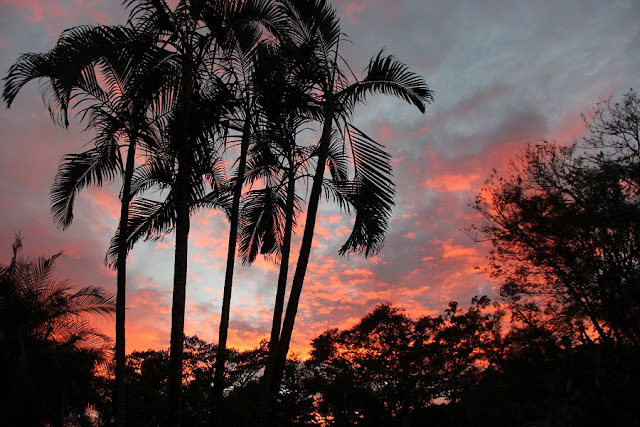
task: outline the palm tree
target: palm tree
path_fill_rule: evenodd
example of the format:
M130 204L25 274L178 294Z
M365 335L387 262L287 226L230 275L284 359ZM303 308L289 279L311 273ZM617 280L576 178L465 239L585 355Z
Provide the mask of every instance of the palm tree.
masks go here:
M247 193L242 215L241 228L240 254L244 263L248 264L254 261L258 253L273 257L280 262L269 347L273 356L273 346L278 342L283 312L292 236L301 201L296 192L296 182L307 176L307 169L314 150L307 147L299 147L296 143L298 129L314 118L320 117L320 111L313 103L311 93L313 86L314 67L308 60L307 49L303 46L297 46L286 38L286 34L279 34L277 45L264 44L260 50L257 69L256 95L260 106L260 139L262 143L253 148L248 180L252 184L260 179L265 183L264 189L252 190ZM267 383L271 373L267 369L263 382ZM258 414L265 412L259 409Z
M99 287L89 286L74 291L69 282L56 279L53 275L56 262L63 253L56 254L48 258L42 257L32 260L22 256L22 241L18 235L13 246L13 256L9 264L0 264L0 367L5 388L10 391L2 401L4 421L16 425L50 423L62 425L63 419L71 415L82 417L90 398L86 388L90 386L97 364L103 360L109 339L89 325L87 315L100 315L109 316L113 314L115 298Z
M170 59L176 66L175 85L171 84L175 101L168 116L161 137L167 145L162 151L167 159L172 162L172 188L170 204L170 212L163 217L165 221L162 227L175 230L176 242L173 287L171 339L168 388L168 412L170 425L180 425L180 390L182 382L182 365L188 246L188 240L193 194L198 192L199 180L194 178L194 171L200 163L199 158L208 156L207 140L209 129L204 128L196 121L198 114L194 106L202 97L204 80L202 76L208 74L206 62L210 53L211 39L210 34L202 32L201 17L205 5L200 2L180 1L174 11L163 1L129 1L131 8L130 20L139 31L153 34L158 46L170 54ZM118 231L120 238L128 240L131 245L134 241L124 228ZM143 204L137 208L150 207Z
M149 111L161 112L170 95L160 91L167 84L161 85L172 72L170 62L165 61L167 54L151 45L149 35L126 27L82 26L67 30L61 35L55 48L44 54L23 54L11 68L4 87L3 97L9 107L23 85L34 79L47 79L42 94L54 120L68 126L69 103L72 98L78 99L75 106L81 107L79 116L88 122L87 127L96 130L91 149L79 154L66 155L61 163L51 191L51 209L57 224L64 229L72 223L75 195L83 188L90 185L101 186L104 182L113 180L118 173L123 176L119 229L126 229L130 200L130 187L138 143L150 140L148 133L151 126ZM116 386L114 394L116 425L123 425L125 414L125 337L126 241L118 241L117 273L116 334ZM124 163L121 154L121 142L125 143L127 154ZM104 83L98 83L97 68Z
M214 143L227 133L222 126L234 126L221 118L235 109L241 109L245 106L230 96L234 89L225 78L224 65L232 48L256 37L254 21L269 19L270 2L266 0L229 2L221 0L207 3L182 0L173 12L164 1L141 0L135 3L131 16L134 26L156 35L157 43L172 54L172 59L179 67L179 85L175 89L177 101L168 117L162 138L165 145L162 156L157 156L147 175L147 183L154 181L171 189L168 199L161 204L145 200L136 205L137 212L131 222L132 227L127 237L129 246L141 236L152 237L157 233L176 230L176 252L174 272L170 368L170 376L168 389L170 424L179 425L181 373L187 266L187 245L190 226L190 211L202 205L217 205L220 198L224 199L224 193L216 182L211 195L204 196L203 174L214 172L215 166L211 162L218 148ZM169 179L153 178L153 173L169 173ZM250 125L250 116L245 115L243 130ZM241 187L243 180L241 176L237 181ZM139 187L144 190L144 179ZM232 227L238 222L232 220ZM210 30L205 29L205 21Z
M363 101L371 93L391 94L414 105L423 113L426 105L432 98L432 94L423 79L409 70L407 66L382 52L371 60L364 79L348 84L347 76L342 73L339 62L340 26L335 10L323 0L292 0L282 4L292 22L293 38L298 44L311 44L315 49L315 60L320 73L316 89L316 102L323 108L324 118L321 135L315 151L317 164L308 201L306 223L281 332L271 363L267 368L272 371L273 379L268 391L266 408L271 407L279 387L289 346L312 244L319 200L323 187L325 166L330 158L330 150L335 121L344 134L351 130L351 137L361 144L359 156L367 161L361 162L356 172L357 181L344 186L346 198L363 206L356 206L357 213L353 231L340 252L364 251L366 255L380 250L393 201L393 188L385 153L365 135L346 124L356 104ZM367 224L376 225L369 230Z
M217 425L221 419L221 405L224 387L224 378L232 289L237 246L241 201L249 151L251 143L261 143L254 138L259 106L256 102L255 93L255 79L256 53L266 38L265 30L276 28L281 20L272 1L256 0L235 2L227 11L225 15L212 19L208 14L206 21L209 28L217 35L217 39L224 42L224 53L220 65L223 72L221 77L235 94L237 107L229 118L229 128L240 130L240 152L237 161L238 166L233 179L232 202L229 217L230 226L222 305L212 398L211 425Z

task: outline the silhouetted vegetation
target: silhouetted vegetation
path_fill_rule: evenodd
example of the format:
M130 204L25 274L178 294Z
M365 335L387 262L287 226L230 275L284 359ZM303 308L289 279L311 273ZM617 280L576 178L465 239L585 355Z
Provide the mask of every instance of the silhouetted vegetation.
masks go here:
M590 343L594 339L601 343L617 347L637 347L640 343L640 162L638 127L640 122L640 103L634 91L625 95L621 103L606 102L598 105L587 123L591 132L582 142L563 146L550 142L530 145L513 161L511 174L506 177L493 176L473 206L488 220L483 224L471 229L479 239L491 241L493 246L489 256L489 273L505 282L500 291L518 321L536 327L545 322L558 341L564 338L571 345Z
M519 423L527 421L557 425L581 425L592 424L637 425L640 421L628 396L638 394L638 353L640 342L640 101L632 89L617 102L611 99L602 101L584 115L588 133L584 140L567 145L550 142L529 145L512 163L511 173L507 177L493 174L473 206L487 221L469 229L476 239L492 242L487 272L504 282L499 292L511 317L511 329L505 340L500 375L492 380L504 396L501 401L522 412L506 407L500 412L510 414L505 420Z
M380 305L348 330L329 329L313 339L311 356L308 360L288 359L284 373L283 382L272 413L272 424L284 426L315 425L411 426L590 425L636 425L639 421L635 409L635 396L640 390L638 349L618 349L595 343L566 348L556 343L551 332L527 327L501 330L506 313L486 297L475 297L467 310L452 301L442 315L410 319L401 308L386 304ZM164 351L133 352L128 358L128 388L135 397L129 399L128 423L136 425L156 425L164 423L162 408L166 391L168 352ZM227 369L227 387L224 391L222 424L247 426L255 423L260 395L261 370L266 362L266 342L257 349L241 352L230 350ZM188 336L185 340L185 376L182 389L185 425L203 425L211 413L206 401L214 374L216 346Z
M115 298L99 287L89 286L74 291L70 283L58 279L53 275L56 262L62 253L47 258L27 259L22 254L22 241L18 236L13 246L13 256L10 263L0 265L0 376L4 393L0 401L3 425L41 425L46 424L60 426L69 421L77 425L90 425L90 420L86 412L87 407L100 401L96 385L96 369L103 363L109 339L90 326L86 316L90 314L111 315L115 309Z
M640 392L640 363L636 330L638 310L638 220L639 216L637 134L617 132L637 126L639 106L635 92L629 92L619 104L609 100L598 105L586 121L591 132L582 142L564 146L548 142L528 146L513 162L511 175L502 178L494 174L474 205L487 221L469 230L476 238L491 241L488 271L502 281L499 303L490 304L488 297L475 297L466 310L453 301L440 316L408 317L401 308L383 303L348 330L329 329L313 339L311 356L308 360L288 359L277 398L272 403L270 421L272 425L489 425L583 425L592 424L639 425L633 396ZM252 352L231 352L220 423L248 426L263 421L259 404L266 353L266 344ZM210 390L216 355L212 345L187 337L185 354L197 354L198 363L186 365L183 395L189 425L199 425L211 412L201 401ZM148 402L162 402L165 351L131 354L129 363L147 367L149 380L143 388L153 395ZM236 362L244 357L251 361L248 365Z
M14 391L2 407L15 424L91 424L86 408L96 407L96 422L120 425L445 425L639 425L632 396L640 394L640 101L633 90L617 101L603 100L584 116L589 133L583 140L565 146L551 141L527 145L506 175L494 172L472 206L485 220L467 230L476 240L491 243L486 271L500 282L500 298L493 306L487 296L474 297L467 309L452 301L441 315L413 319L392 304L381 304L348 330L329 329L313 339L310 359L287 358L312 246L317 212L323 193L346 213L355 212L352 232L338 252L373 254L382 249L394 202L395 190L388 151L350 123L355 108L373 94L393 95L424 112L433 95L423 78L383 50L371 59L361 78L355 75L339 52L344 38L336 11L326 0L180 0L173 9L163 0L126 0L129 18L125 26L82 26L65 31L51 52L21 55L6 76L3 97L9 106L23 86L35 79L45 79L42 96L55 121L67 127L72 99L87 127L97 133L88 151L64 156L51 192L52 213L62 229L72 224L75 197L82 188L122 177L120 222L105 260L117 270L115 363L100 376L94 375L108 342L81 317L84 313L113 313L113 298L98 288L73 289L50 276L57 256L30 261L21 257L18 238L11 263L0 268L0 340L4 386ZM137 241L158 238L176 232L170 351L140 351L124 355L126 255ZM188 249L192 213L201 208L222 208L230 223L221 317L217 346L184 334ZM263 254L280 263L270 339L254 350L241 352L226 348L236 256L248 264ZM285 307L292 235L301 212L306 221ZM302 147L297 140L299 129L316 126L318 141ZM152 199L144 192L160 189Z
M218 423L223 388L232 286L238 239L242 258L250 263L258 252L279 259L281 267L262 400L264 422L268 422L270 406L279 389L313 241L317 210L323 191L337 201L342 211L355 213L354 229L339 253L363 252L368 256L382 247L393 205L394 188L388 152L349 122L355 107L374 94L392 95L424 111L433 96L424 79L392 56L380 51L370 62L361 79L355 75L338 50L345 38L335 9L325 0L180 0L173 9L165 0L126 0L129 15L126 26L80 26L64 31L55 48L44 54L25 53L13 64L5 81L3 97L9 107L23 86L35 79L44 79L42 96L54 120L68 127L68 113L74 98L81 108L79 116L97 135L90 150L64 157L52 190L52 212L63 228L71 224L75 195L86 185L99 185L122 174L121 211L118 229L107 255L107 262L118 270L117 280L115 424L122 425L126 416L124 343L126 255L139 239L155 239L175 231L175 245L170 362L167 399L171 425L180 425L181 409L182 356L187 276L188 244L192 213L200 208L222 208L229 217L228 254L224 285L211 425ZM285 312L284 303L291 237L304 199L296 180L310 178L303 238ZM320 134L317 143L304 147L296 146L298 128L316 122ZM161 189L165 200L143 197L149 189ZM226 173L222 159L237 167ZM121 158L120 145L127 147L126 162ZM239 142L239 154L231 147ZM332 177L324 177L327 165Z

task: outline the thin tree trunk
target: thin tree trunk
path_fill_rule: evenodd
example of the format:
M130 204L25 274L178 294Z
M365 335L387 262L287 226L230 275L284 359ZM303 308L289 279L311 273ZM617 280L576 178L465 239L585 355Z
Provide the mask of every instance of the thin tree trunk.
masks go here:
M268 401L270 398L270 390L272 386L273 378L273 367L282 324L282 318L288 273L294 213L295 197L295 170L292 151L289 161L289 166L287 186L287 197L285 211L285 224L282 249L282 254L277 287L269 346L269 350L262 382L263 389L263 393L260 400L256 420L256 427L261 427L268 424L270 419L273 406L273 402Z
M117 281L116 314L115 326L116 330L115 345L115 378L116 382L114 391L115 417L115 426L120 427L126 426L126 368L125 335L126 293L126 265L128 228L129 206L131 198L131 184L134 166L137 132L133 131L129 136L129 146L125 168L119 225L119 236L117 244Z
M333 108L331 108L331 101L328 101L325 113L325 121L318 149L317 167L315 172L308 204L306 221L298 260L291 287L289 298L280 336L272 364L273 376L271 387L268 393L267 404L271 406L277 396L281 383L294 325L307 267L310 256L317 214L321 193L332 130L332 124Z
M191 171L190 153L188 153L190 146L189 130L191 101L193 93L193 78L191 66L186 61L191 61L191 53L188 48L182 63L182 89L179 109L180 119L180 139L178 148L178 170L175 185L175 198L176 220L175 231L176 241L174 267L174 275L172 309L172 319L168 381L168 420L169 426L174 427L180 426L181 420L181 397L184 330L186 295L186 285L188 262L188 238L190 227L189 175Z
M289 266L290 250L291 244L294 213L295 197L295 170L293 160L290 158L287 185L287 197L285 211L285 224L281 257L281 263L279 273L272 325L269 348L272 347L271 343L277 343L279 339L282 321L282 315L284 307L284 302Z
M244 124L237 178L235 185L230 218L230 225L227 260L223 293L223 300L219 330L218 348L216 356L212 403L212 408L210 416L210 426L222 425L222 403L223 397L225 364L227 357L227 342L234 271L236 252L240 203L246 166L246 161L250 140L251 121L248 113Z
M189 208L187 197L188 191L183 184L178 187L176 205L176 239L173 292L169 371L168 382L169 426L180 426L182 371L185 311L186 295L187 264L188 248L188 236L190 227Z

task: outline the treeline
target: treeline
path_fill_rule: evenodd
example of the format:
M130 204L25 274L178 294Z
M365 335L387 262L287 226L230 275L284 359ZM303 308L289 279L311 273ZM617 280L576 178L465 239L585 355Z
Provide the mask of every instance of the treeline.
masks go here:
M508 313L484 297L476 297L467 310L452 301L442 315L411 318L400 308L387 304L379 305L348 330L329 329L312 340L310 359L288 359L275 413L275 424L285 426L316 425L411 426L434 425L440 426L553 425L638 425L635 396L640 392L640 353L637 348L621 349L595 343L570 346L566 340L557 343L551 331L529 325L503 330ZM169 352L148 350L135 352L127 356L127 374L130 396L127 422L132 425L164 425ZM254 426L260 391L260 382L268 351L266 341L257 348L241 352L232 350L228 360L223 422L227 425ZM216 346L195 337L186 337L183 389L184 425L200 426L207 423L210 409L207 398L214 373ZM100 384L104 400L95 401L95 406L104 416L110 412L110 381L102 378Z

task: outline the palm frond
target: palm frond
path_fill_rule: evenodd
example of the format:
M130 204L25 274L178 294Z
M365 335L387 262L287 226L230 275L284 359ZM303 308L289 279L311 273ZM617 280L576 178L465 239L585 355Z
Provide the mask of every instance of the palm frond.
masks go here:
M282 194L268 187L263 189L250 191L245 195L244 202L240 217L239 232L239 243L238 252L244 264L251 264L259 253L264 254L271 254L279 252L281 246L286 202Z
M327 201L331 201L337 204L341 211L350 214L352 209L352 199L350 196L351 192L346 190L346 188L351 182L347 182L343 181L338 184L329 179L323 179L322 189Z
M338 135L335 131L332 135L332 139L328 151L327 162L333 181L338 182L343 182L348 180L348 176L349 160L344 145L341 140L338 139Z
M130 251L140 239L149 240L156 240L171 232L174 228L176 219L172 192L164 201L160 202L143 198L134 200L130 205L130 213L127 225L128 234L127 239L127 247ZM120 229L118 229L112 239L104 261L110 268L115 268L117 262L118 252L118 242L120 234Z
M341 37L340 22L335 9L325 0L289 0L281 3L284 10L290 20L289 23L288 33L297 44L307 43L318 36L323 47L327 50L337 45Z
M349 182L336 182L336 188L350 203L356 211L356 217L352 232L348 239L338 252L342 255L348 252L365 252L365 256L376 253L382 248L394 204L393 200L395 192L390 161L390 156L383 147L354 126L348 126L348 132L354 160L355 174L354 180Z
M131 196L135 196L142 192L150 189L154 187L161 189L165 189L171 187L175 179L173 165L166 159L162 159L156 156L152 156L141 166L134 171L131 184Z
M228 218L231 214L234 185L230 182L226 182L225 185L221 185L216 187L199 200L193 203L195 209L197 207L202 207L210 209L221 209Z
M47 341L55 345L67 344L77 348L95 349L98 344L107 342L103 335L94 330L83 316L90 314L111 315L115 309L115 296L95 286L88 286L74 292L71 284L67 281L56 279L53 274L56 261L62 254L61 252L49 257L39 257L33 260L24 257L21 252L21 240L18 236L14 245L14 255L9 266L0 265L0 279L2 286L0 294L0 314L1 322L0 335L8 334L13 339Z
M4 80L3 98L9 108L22 87L32 80L44 80L41 84L40 90L42 98L55 122L68 126L68 117L69 103L75 93L81 96L86 96L105 101L105 96L97 81L94 68L109 53L117 50L121 42L122 31L117 27L93 26L78 26L64 31L53 49L46 53L25 53L13 64Z
M411 71L407 65L399 61L392 55L384 56L384 50L381 50L376 57L372 58L367 69L365 78L348 86L345 90L341 92L340 97L347 105L351 106L364 101L369 94L378 93L394 96L414 105L424 114L426 105L433 100L433 94L424 80L421 76Z
M111 181L115 178L115 172L121 168L118 155L116 151L117 147L110 146L102 147L98 146L79 154L69 154L63 157L54 181L50 194L51 210L55 221L62 229L66 229L71 223L73 219L73 208L76 196L84 187L92 185L101 186L105 183Z
M86 286L74 293L69 298L73 308L74 314L80 315L83 314L97 314L105 316L113 314L115 310L115 296L106 292L104 289L96 286Z

